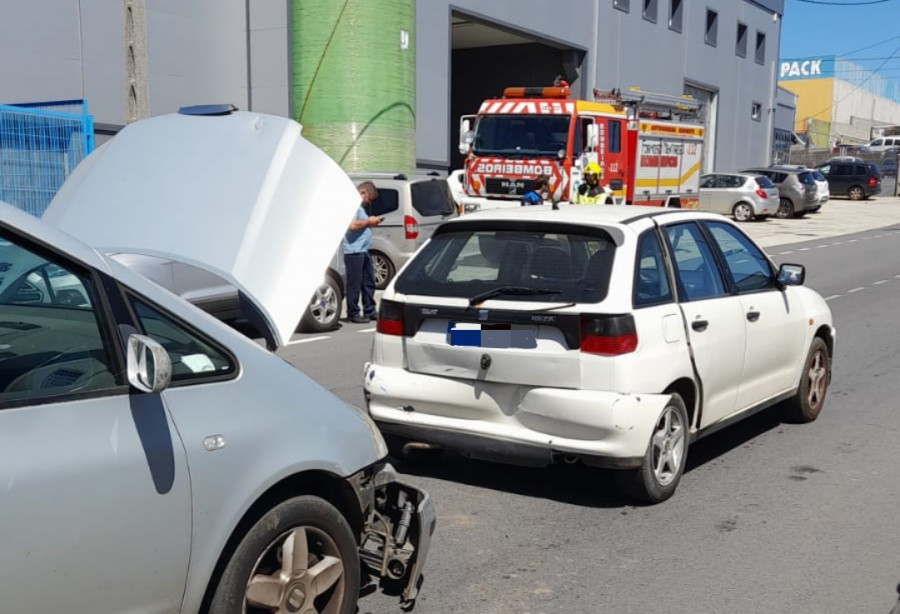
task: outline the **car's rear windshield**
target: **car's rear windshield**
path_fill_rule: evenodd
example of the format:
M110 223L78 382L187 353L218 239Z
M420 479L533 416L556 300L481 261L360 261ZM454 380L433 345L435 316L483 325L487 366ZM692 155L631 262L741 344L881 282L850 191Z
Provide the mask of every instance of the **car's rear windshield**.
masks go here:
M436 179L412 183L410 187L413 208L422 216L444 216L455 212L455 205L449 187L445 181Z
M606 298L615 250L615 245L610 235L601 229L583 229L570 226L518 223L513 226L487 226L440 229L413 259L397 280L395 290L404 294L447 297L471 298L498 290L495 298L506 300L595 303Z
M802 172L798 174L798 178L801 183L808 185L815 185L815 178L812 172Z
M775 187L771 180L767 176L759 175L754 178L757 184L761 188L770 188Z
M826 181L825 177L824 176L820 171L817 170L813 172L813 175L817 182L818 181Z
M868 169L870 174L876 177L880 177L880 174L879 170L877 166L873 164L867 164Z

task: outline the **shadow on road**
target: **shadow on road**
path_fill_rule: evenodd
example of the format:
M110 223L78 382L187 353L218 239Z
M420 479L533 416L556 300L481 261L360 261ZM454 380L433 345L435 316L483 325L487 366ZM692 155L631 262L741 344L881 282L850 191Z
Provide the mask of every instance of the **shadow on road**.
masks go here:
M417 476L433 478L530 497L595 508L613 508L637 505L620 492L613 478L613 471L589 467L580 463L571 465L552 465L545 468L522 467L470 459L451 451L428 453L418 456L414 462L404 459L393 459L400 472ZM784 424L781 420L781 406L774 406L693 444L689 449L686 472L691 471L727 453Z

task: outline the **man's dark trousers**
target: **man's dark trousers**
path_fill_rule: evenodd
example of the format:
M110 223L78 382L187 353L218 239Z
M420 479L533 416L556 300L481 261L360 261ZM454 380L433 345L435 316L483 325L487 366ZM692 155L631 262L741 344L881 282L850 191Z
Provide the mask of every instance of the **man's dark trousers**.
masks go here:
M344 258L347 280L347 315L349 319L359 315L359 297L361 291L363 304L363 316L372 317L376 315L376 309L374 297L375 286L373 262L368 252L359 253L344 254Z

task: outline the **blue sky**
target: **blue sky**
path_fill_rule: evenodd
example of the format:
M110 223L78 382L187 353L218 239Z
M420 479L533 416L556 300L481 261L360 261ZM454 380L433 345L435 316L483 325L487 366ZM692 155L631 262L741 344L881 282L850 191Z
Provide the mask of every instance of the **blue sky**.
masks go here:
M878 4L854 6L834 6L810 3L799 0L785 0L781 40L780 59L827 55L838 55L850 60L866 69L873 70L883 64L880 73L888 79L900 81L900 0L890 0ZM829 0L849 4L856 4L866 0ZM876 43L880 44L857 52L852 52Z

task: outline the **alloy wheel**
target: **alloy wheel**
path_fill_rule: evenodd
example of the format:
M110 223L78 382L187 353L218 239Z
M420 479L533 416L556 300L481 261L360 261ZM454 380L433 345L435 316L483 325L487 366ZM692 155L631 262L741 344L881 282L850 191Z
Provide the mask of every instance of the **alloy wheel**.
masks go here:
M736 221L743 222L753 219L753 209L749 204L745 203L739 203L735 205L733 212Z
M331 285L326 283L318 287L310 304L309 311L314 320L323 326L333 322L340 307L338 297Z
M667 407L658 421L651 441L653 473L657 482L662 486L666 486L675 480L679 475L686 446L685 431L685 425L679 412L673 407Z
M779 207L776 213L776 216L784 219L793 217L793 206L790 200L786 198L781 198L779 203Z
M374 271L375 283L376 288L383 288L389 280L390 270L390 265L385 256L378 254L372 254L372 262Z
M825 350L818 350L814 355L811 361L807 375L808 379L808 389L807 402L810 407L816 409L823 403L827 388L827 358Z
M281 614L336 614L341 611L343 598L344 568L337 545L329 535L320 529L306 526L294 528L276 539L267 547L255 564L245 591L243 613L248 614L274 613Z

